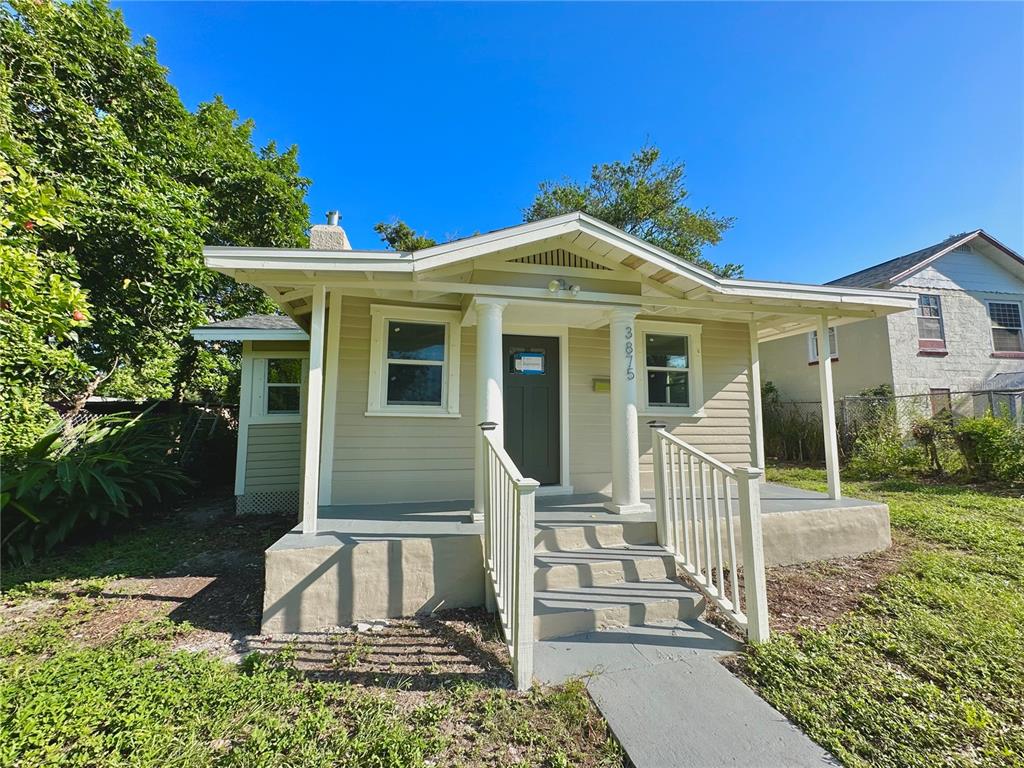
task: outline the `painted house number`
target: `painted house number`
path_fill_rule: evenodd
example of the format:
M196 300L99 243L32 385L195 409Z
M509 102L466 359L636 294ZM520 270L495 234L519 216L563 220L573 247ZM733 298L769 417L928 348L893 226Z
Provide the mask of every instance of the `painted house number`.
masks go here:
M632 327L627 326L625 330L626 378L629 382L635 379L635 373L633 367L634 354L633 331Z

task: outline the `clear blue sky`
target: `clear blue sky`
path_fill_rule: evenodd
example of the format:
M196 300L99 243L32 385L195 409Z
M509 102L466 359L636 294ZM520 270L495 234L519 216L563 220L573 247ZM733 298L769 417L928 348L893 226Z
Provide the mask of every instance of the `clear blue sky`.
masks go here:
M746 264L747 277L818 282L915 249L968 229L982 227L1020 253L1024 247L1024 4L1000 4L421 4L121 3L135 36L154 35L161 60L190 108L218 93L242 115L256 120L258 140L299 145L302 171L314 181L308 198L315 223L328 208L339 208L354 247L380 247L372 224L397 216L438 239L515 224L543 178L584 177L593 163L624 158L649 139L685 163L692 204L736 217L736 225L707 257Z

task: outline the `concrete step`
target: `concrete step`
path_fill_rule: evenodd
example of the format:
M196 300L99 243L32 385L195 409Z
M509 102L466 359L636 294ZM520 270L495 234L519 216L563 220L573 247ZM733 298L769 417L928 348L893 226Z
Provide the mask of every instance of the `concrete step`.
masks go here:
M673 557L662 548L654 545L627 546L537 553L535 557L535 590L566 589L607 585L618 583L671 578L675 577L675 565Z
M657 532L655 522L632 522L583 524L585 525L538 524L535 539L535 547L538 552L553 552L616 547L627 545L651 545L657 543Z
M667 578L598 586L567 589L552 589L535 592L534 610L535 638L539 640L567 636L610 627L637 625L698 618L705 608L704 596L674 580Z

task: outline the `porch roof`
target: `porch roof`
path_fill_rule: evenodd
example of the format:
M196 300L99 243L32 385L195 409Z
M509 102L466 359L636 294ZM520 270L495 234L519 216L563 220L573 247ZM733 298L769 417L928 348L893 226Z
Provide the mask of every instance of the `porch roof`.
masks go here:
M496 296L512 300L601 307L632 306L645 313L668 317L756 323L761 341L811 330L823 314L833 326L915 308L916 296L874 289L722 278L683 259L586 214L577 212L488 232L417 251L279 249L211 246L204 249L207 266L264 289L301 326L306 327L313 285L322 285L354 294L462 306L469 296ZM493 276L513 268L546 278L561 276L588 284L574 293ZM556 252L569 254L574 260L537 262L535 255Z

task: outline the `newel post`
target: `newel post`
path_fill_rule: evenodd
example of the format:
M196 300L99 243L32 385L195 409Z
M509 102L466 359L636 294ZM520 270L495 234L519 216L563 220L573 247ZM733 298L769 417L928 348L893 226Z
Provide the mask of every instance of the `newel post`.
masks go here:
M517 482L519 509L515 561L515 594L516 598L515 613L514 672L517 690L522 691L529 690L532 684L534 633L534 562L535 540L535 497L539 482L529 477Z
M668 424L655 420L646 423L651 430L655 497L655 509L657 532L657 541L660 546L667 546L669 538L668 531L666 497L666 466L664 442L659 434L659 430L665 429Z
M743 557L743 572L747 622L747 640L751 643L761 643L767 641L769 634L769 625L761 518L760 479L764 471L755 467L735 469L738 489Z
M485 607L488 612L492 613L496 611L497 607L491 575L493 564L491 517L491 505L492 501L491 488L490 466L491 462L487 444L487 432L493 431L498 425L494 422L485 421L478 424L481 431L479 438L479 454L482 458L480 468L482 495L480 499L483 522L483 550Z

